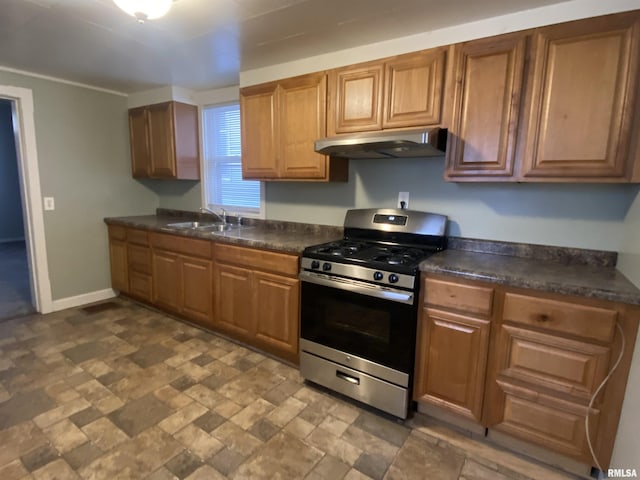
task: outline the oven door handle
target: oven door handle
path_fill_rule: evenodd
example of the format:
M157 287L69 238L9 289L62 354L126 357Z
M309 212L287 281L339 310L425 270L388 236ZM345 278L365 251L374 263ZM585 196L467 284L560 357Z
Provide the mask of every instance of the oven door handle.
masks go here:
M366 284L350 280L346 280L336 277L327 278L324 275L306 271L302 271L299 277L301 281L361 294L381 299L412 305L414 301L414 294L411 292L406 292L391 290L385 290L378 288L372 287Z

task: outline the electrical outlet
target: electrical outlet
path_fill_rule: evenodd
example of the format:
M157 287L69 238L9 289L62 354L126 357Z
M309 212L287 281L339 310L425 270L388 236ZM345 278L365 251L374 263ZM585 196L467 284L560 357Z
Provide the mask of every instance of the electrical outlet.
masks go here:
M51 211L55 210L55 206L54 197L44 197L44 210L47 211Z
M397 209L398 208L409 208L409 192L399 192L398 197ZM401 203L404 202L404 205Z

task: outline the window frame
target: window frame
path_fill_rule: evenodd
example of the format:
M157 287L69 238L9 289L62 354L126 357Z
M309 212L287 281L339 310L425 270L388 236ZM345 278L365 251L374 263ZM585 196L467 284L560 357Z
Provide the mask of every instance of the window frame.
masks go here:
M258 213L253 209L249 209L242 207L236 207L229 205L214 204L208 203L208 195L209 189L213 188L208 175L208 158L206 145L205 128L205 112L208 108L221 107L232 105L239 105L239 98L226 101L207 103L199 106L201 149L201 160L200 164L202 184L201 193L201 203L203 207L211 210L217 213L224 209L228 215L233 215L237 214L242 217L264 219L266 214L265 201L265 183L260 180L260 204ZM242 152L240 158L242 163Z

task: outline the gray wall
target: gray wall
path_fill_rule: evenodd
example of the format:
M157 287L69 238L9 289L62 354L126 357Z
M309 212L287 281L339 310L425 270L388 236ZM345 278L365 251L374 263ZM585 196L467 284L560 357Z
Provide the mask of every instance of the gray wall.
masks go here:
M0 99L0 241L24 238L24 233L22 215L22 207L15 145L12 122L12 107L10 101Z
M396 206L398 191L410 191L410 208L446 214L450 217L449 234L465 237L618 251L622 250L632 228L626 220L632 205L640 211L639 186L602 184L595 185L543 184L468 184L450 183L443 180L444 158L427 159L351 160L349 183L266 182L266 216L270 219L337 225L342 225L346 208L391 207ZM164 207L196 210L201 206L200 184L169 183L152 187L160 198L160 205ZM633 244L640 245L640 240Z
M130 169L126 98L120 96L38 78L0 71L0 84L31 89L33 93L36 136L42 196L54 196L57 210L44 212L44 219L49 271L54 300L110 288L107 230L103 217L153 213L158 204L158 196L144 185L132 179Z
M639 187L627 185L501 184L464 184L448 183L443 180L444 158L431 159L355 160L350 161L350 181L346 184L271 183L267 185L267 217L274 219L315 222L336 225L342 224L345 208L356 208L396 206L398 191L410 191L410 208L446 214L450 217L450 234L465 237L601 249L617 251L621 249L625 217L634 198L638 196Z

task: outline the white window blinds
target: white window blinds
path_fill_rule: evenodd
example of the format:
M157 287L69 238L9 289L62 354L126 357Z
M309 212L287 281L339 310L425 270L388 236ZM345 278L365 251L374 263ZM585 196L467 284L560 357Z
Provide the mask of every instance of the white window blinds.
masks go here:
M261 202L261 183L257 181L248 181L242 180L241 162L240 117L239 103L223 105L210 106L203 108L203 129L205 157L205 197L209 208L222 207L233 212L260 214Z

